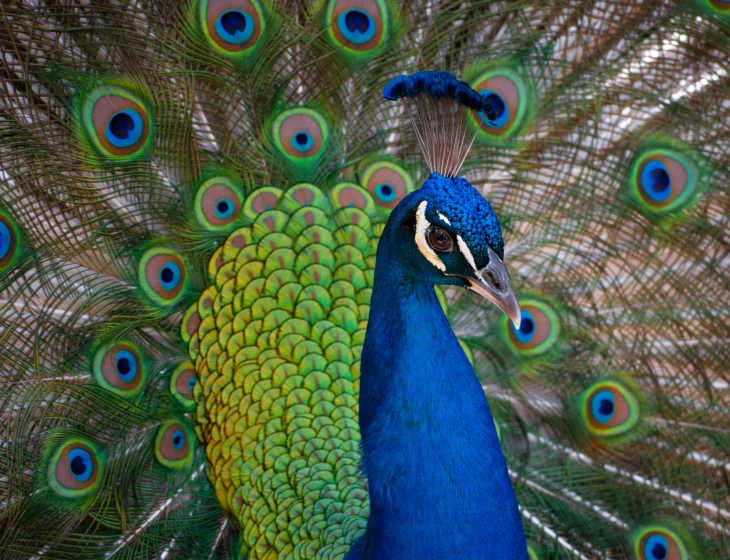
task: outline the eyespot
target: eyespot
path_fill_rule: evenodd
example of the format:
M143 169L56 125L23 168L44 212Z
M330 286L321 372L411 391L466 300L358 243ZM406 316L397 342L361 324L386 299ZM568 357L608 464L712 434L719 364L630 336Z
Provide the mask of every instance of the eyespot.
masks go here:
M141 352L137 346L129 342L122 342L115 344L102 346L95 354L93 368L95 379L99 385L124 396L129 396L138 392L142 386L146 371Z
M328 125L322 116L314 110L306 108L296 108L285 111L274 120L273 131L277 147L288 157L297 160L318 157L322 152L328 138L329 132Z
M489 102L489 110L473 114L480 127L479 138L486 141L504 140L518 133L525 119L528 103L528 91L523 79L515 72L508 68L497 68L482 74L473 82L473 89L481 94L483 98Z
M195 211L198 221L205 227L212 230L227 230L239 215L242 204L242 198L240 194L241 185L226 177L215 177L204 182L197 191L195 201Z
M581 409L588 430L595 435L606 437L624 434L633 428L640 419L640 407L637 399L629 390L618 382L610 381L600 381L583 392L581 399Z
M264 28L265 20L258 0L203 0L200 5L200 11L201 25L206 36L217 51L227 54L239 56L249 54L259 44Z
M79 439L73 439L63 444L53 455L49 463L48 477L51 488L57 493L63 496L73 498L86 496L96 491L99 485L103 461L96 447L90 442Z
M190 433L187 428L177 421L167 421L158 431L155 443L155 454L159 462L166 467L173 469L178 469L186 467L192 461L193 444Z
M398 165L388 162L378 162L368 166L365 170L362 177L362 184L370 193L377 204L385 208L392 209L409 193L413 191L413 183L408 173Z
M431 248L438 252L449 252L453 251L454 243L450 234L445 230L437 226L431 225L426 232L426 238Z
M376 53L378 49L385 41L387 34L387 25L388 11L384 2L377 0L332 0L328 7L327 16L329 35L334 44L340 47L349 55L366 59L371 55Z
M183 261L177 252L163 248L151 248L146 251L140 260L138 271L140 284L144 292L153 302L163 305L173 304L180 300L184 294L186 283L186 271Z
M634 549L635 557L639 560L688 560L689 556L686 546L678 534L667 527L657 525L653 525L644 528L636 533L634 537Z
M730 2L727 0L704 0L704 3L713 11L720 15L727 15L730 11Z
M170 387L171 392L175 397L186 409L191 409L196 405L193 396L193 391L194 387L198 382L198 378L192 362L184 362L177 367L174 371L171 378Z
M543 302L534 300L521 301L521 323L519 329L515 329L513 324L505 317L504 325L507 330L507 339L515 352L525 355L539 355L549 350L555 343L559 337L560 327L558 316L550 306Z
M151 138L151 126L148 112L143 101L138 97L122 88L114 87L102 87L91 93L84 104L83 117L84 127L93 144L105 156L115 158L130 159L141 155L148 149Z
M697 190L699 180L697 167L691 159L678 151L674 151L663 149L653 149L642 152L636 159L632 167L631 178L629 187L631 195L643 210L655 214L669 213L680 209L688 204Z
M18 232L13 222L11 219L0 212L0 271L10 267L14 261L19 252L18 243Z

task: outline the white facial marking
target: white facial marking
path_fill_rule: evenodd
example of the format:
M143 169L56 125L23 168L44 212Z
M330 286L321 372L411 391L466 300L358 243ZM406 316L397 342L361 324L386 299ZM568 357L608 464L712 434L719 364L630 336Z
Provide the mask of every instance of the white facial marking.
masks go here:
M461 252L467 261L472 267L476 272L477 268L473 256L468 246L463 240L460 235L457 235L457 240L458 246Z
M448 225L451 225L449 220L444 215L439 212L437 212L438 217L445 223Z
M425 213L428 201L424 201L419 204L416 215L416 227L415 240L419 250L427 260L442 272L446 270L445 265L431 248L426 240L426 233L431 223L425 218Z

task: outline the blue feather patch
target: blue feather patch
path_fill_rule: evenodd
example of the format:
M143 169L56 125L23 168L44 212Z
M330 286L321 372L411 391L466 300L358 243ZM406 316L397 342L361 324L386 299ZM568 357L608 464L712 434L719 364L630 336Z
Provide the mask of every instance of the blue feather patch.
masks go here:
M457 80L453 74L445 71L420 71L409 76L405 75L396 77L387 83L382 94L385 99L396 100L406 97L411 98L423 93L437 100L447 98L456 100L462 105L477 111L485 111L489 109L484 107L485 100L482 96L471 88L467 83Z

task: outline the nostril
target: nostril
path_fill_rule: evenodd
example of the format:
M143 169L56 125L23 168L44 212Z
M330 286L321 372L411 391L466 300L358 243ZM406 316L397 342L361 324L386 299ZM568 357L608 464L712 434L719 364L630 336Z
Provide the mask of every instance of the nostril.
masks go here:
M483 274L487 279L490 284L498 290L502 290L502 286L500 282L492 271L488 270L485 270Z

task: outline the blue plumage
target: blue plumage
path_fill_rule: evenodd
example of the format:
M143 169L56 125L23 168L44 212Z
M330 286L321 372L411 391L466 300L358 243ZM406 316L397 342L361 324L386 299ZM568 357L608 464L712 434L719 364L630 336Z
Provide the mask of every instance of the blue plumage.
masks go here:
M453 74L443 71L422 71L409 75L398 76L387 83L383 92L383 98L390 100L395 100L405 97L413 97L422 93L430 96L437 100L445 98L455 99L468 108L478 111L484 111L484 98L470 87L467 83L457 80Z
M466 180L431 175L422 188L406 197L391 215L379 243L371 307L361 366L360 423L364 456L363 467L368 479L371 507L366 534L350 552L346 559L475 559L492 558L527 559L527 551L517 505L488 404L481 387L436 298L432 284L459 284L459 277L445 274L426 259L413 237L422 234L412 218L426 202L426 217L441 221L453 237L460 235L483 263L489 247L502 251L503 245L497 218L490 206Z
M427 216L432 222L438 219L438 211L447 216L454 229L458 231L470 249L479 268L488 264L487 246L497 253L502 260L504 256L504 243L498 217L487 200L463 177L447 178L433 172L424 183L421 192L425 197L434 203L428 205Z

